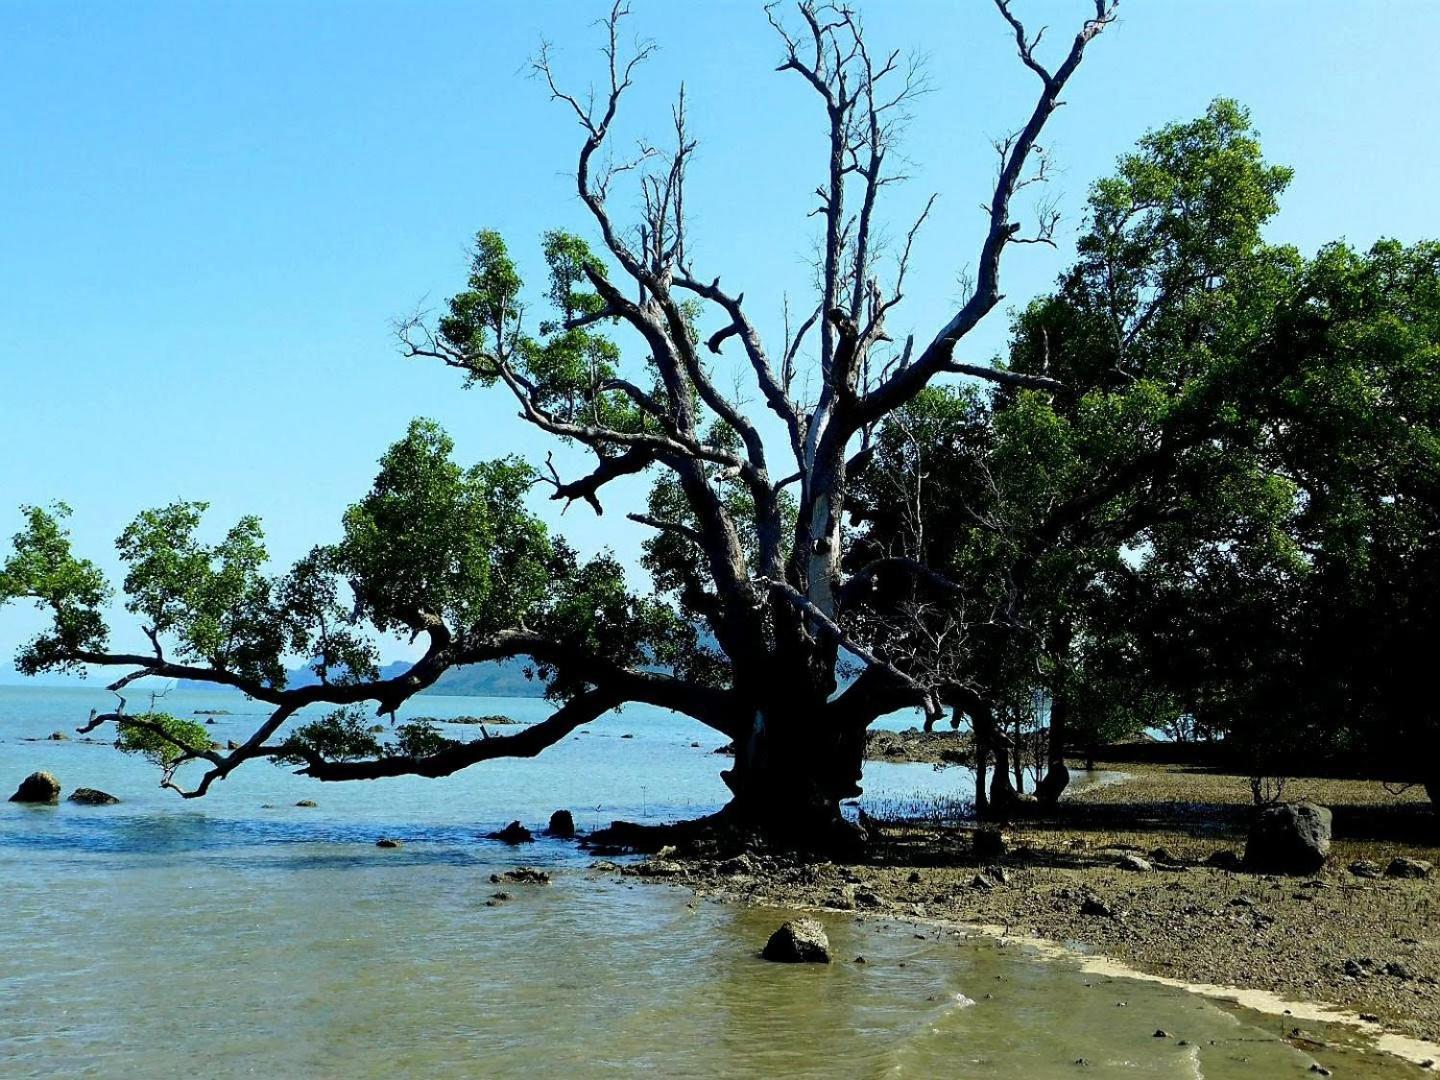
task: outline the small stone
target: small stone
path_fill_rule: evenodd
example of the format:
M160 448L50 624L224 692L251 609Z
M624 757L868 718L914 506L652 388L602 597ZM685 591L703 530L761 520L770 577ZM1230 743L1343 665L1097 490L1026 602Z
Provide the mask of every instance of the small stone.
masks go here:
M1376 862L1366 859L1359 859L1351 863L1348 868L1351 874L1357 877L1372 879L1380 878L1383 874L1383 868Z
M376 841L376 847L381 848L393 849L403 847L402 841L389 838L381 838Z
M1322 1076L1328 1076L1332 1075L1330 1070L1316 1063L1312 1063L1310 1067L1309 1072Z
M1114 910L1102 900L1096 897L1088 897L1081 903L1080 913L1088 916L1110 918L1114 918Z
M1153 1037L1163 1039L1170 1038L1170 1034L1163 1029L1158 1029L1153 1033Z
M1377 1023L1379 1022L1379 1017L1377 1014L1369 1013L1360 1013L1359 1018L1362 1022Z
M762 952L762 958L773 962L788 963L830 963L829 941L823 927L817 920L802 917L785 922L773 933Z
M547 831L549 835L565 839L573 838L577 831L572 813L567 809L561 809L553 812L549 820Z
M74 790L67 801L93 806L117 804L122 800L106 792L96 789L85 787L81 787Z
M861 965L868 963L866 959L863 955L857 955L854 959L853 963Z
M1421 879L1429 878L1433 871L1433 865L1427 861L1405 857L1397 857L1391 861L1385 870L1385 876L1390 878Z
M298 808L315 808L319 805L315 800L307 799L301 799L294 804Z
M59 782L50 772L38 771L29 775L22 781L14 794L10 797L9 802L32 803L54 805L58 804L61 787Z
M513 845L533 841L534 837L530 830L523 825L516 819L502 829L488 834L488 838L498 840Z

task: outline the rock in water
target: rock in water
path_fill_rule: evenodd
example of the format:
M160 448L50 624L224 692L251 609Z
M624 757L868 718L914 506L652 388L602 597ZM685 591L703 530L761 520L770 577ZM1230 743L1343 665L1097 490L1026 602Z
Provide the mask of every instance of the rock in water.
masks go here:
M502 841L513 845L533 841L533 833L516 819L499 831L488 834L488 838Z
M54 805L58 804L61 786L58 780L49 772L37 771L24 779L9 801L23 803L34 803Z
M565 839L573 838L577 832L572 814L568 809L557 810L551 815L547 830L549 835Z
M85 787L81 787L74 790L68 800L69 801L86 805L112 805L117 804L122 800L101 790Z
M403 847L402 841L394 839L382 837L376 841L375 847L380 848L384 848L393 849Z
M812 918L803 917L785 922L773 933L762 952L762 957L769 961L785 963L829 963L831 959L828 940L822 925Z
M1391 861L1384 871L1386 877L1418 879L1429 878L1434 870L1432 864L1426 861L1405 857L1397 857Z
M1313 874L1321 868L1329 851L1331 836L1331 812L1326 808L1307 803L1267 806L1259 811L1249 833L1244 859L1245 869L1260 873Z

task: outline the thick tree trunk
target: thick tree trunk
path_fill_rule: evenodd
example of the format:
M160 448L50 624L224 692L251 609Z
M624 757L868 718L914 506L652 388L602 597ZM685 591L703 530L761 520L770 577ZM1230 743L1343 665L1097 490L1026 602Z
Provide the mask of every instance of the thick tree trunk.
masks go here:
M864 850L865 831L842 816L840 802L859 795L865 731L848 731L842 725L824 724L823 700L807 695L770 703L754 711L747 734L735 740L735 765L721 774L734 796L724 813L729 821L765 840L782 846L840 856L854 856Z
M1065 759L1068 735L1068 701L1063 692L1057 691L1052 700L1050 711L1047 753L1047 769L1044 779L1037 784L1035 794L1043 809L1053 810L1070 782L1070 774Z

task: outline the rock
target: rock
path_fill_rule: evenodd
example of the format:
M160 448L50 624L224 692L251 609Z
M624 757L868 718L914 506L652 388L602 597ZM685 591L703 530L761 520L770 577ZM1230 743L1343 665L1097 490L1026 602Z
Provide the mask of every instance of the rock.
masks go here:
M1114 910L1109 905L1099 898L1091 896L1084 899L1080 908L1080 913L1087 916L1109 918L1113 918L1115 914Z
M69 741L69 737L65 732L57 730L51 733L47 738L50 741Z
M493 893L491 898L498 901L507 901L513 898L508 892L502 891L498 891Z
M1321 868L1329 851L1331 836L1331 812L1326 808L1303 802L1264 807L1259 811L1251 828L1245 851L1244 865L1247 870L1260 873L1313 874Z
M1354 978L1362 978L1368 976L1371 963L1368 959L1348 958L1344 963L1343 968L1345 975Z
M999 858L1006 854L1008 847L1007 839L1004 833L998 829L992 828L980 828L975 831L973 842L975 856L982 860L987 860Z
M500 830L487 834L488 838L498 840L513 845L533 841L534 837L530 830L523 825L516 819Z
M725 876L754 876L760 868L752 855L742 853L729 859L724 860L716 865L715 869L717 874Z
M971 879L970 886L973 888L982 891L992 891L995 887L995 883L990 880L982 874L977 874Z
M86 805L116 805L122 800L101 790L85 787L81 787L74 790L69 797L68 801Z
M1328 1076L1332 1075L1331 1071L1318 1063L1312 1063L1309 1069L1309 1072L1322 1076Z
M1371 879L1380 878L1383 873L1383 868L1376 862L1366 859L1359 859L1351 863L1348 868L1351 874L1358 877Z
M1128 853L1121 856L1117 861L1117 865L1122 869L1134 872L1151 872L1153 868L1151 863L1137 855Z
M381 848L394 849L403 846L402 841L382 837L376 841L376 847Z
M620 736L621 739L634 739L634 733L625 733Z
M1229 871L1235 871L1241 868L1242 860L1236 852L1226 849L1214 851L1206 860L1206 865Z
M790 963L829 963L831 959L828 939L822 925L814 919L803 917L784 922L772 935L762 951L762 958L773 962Z
M1173 865L1178 865L1180 862L1179 858L1163 846L1154 849L1148 854L1152 862Z
M1397 857L1392 860L1384 871L1385 876L1392 878L1421 879L1428 878L1432 875L1433 867L1430 862L1406 857Z
M521 884L549 884L551 880L550 874L545 871L530 867L518 867L499 874L492 874L490 880L494 885L507 882Z
M1163 1029L1157 1029L1153 1034L1153 1038L1169 1038L1170 1034Z
M993 881L999 884L1010 884L1010 875L1004 866L994 865L985 868L983 873Z
M918 870L912 870L907 878L907 882L911 884L919 884L922 880L922 876Z
M885 902L880 896L870 889L857 889L854 895L854 903L857 908L873 909L883 907Z
M316 801L309 799L303 799L296 802L295 806L299 808L316 808L318 805Z
M212 718L207 718L204 724L213 726L218 722Z
M566 839L572 838L577 834L573 814L567 809L553 811L546 830L549 835Z
M1412 973L1404 963L1399 961L1391 961L1386 964L1383 969L1384 974L1405 981L1410 981L1413 977Z
M54 805L58 804L61 786L58 780L49 772L37 771L24 779L9 801L23 803L36 803Z

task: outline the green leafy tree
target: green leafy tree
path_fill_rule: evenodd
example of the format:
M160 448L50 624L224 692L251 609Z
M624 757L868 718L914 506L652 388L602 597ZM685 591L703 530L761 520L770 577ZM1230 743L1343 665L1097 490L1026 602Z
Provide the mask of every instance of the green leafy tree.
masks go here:
M840 800L857 794L866 726L899 706L940 707L932 686L859 640L869 568L845 561L853 539L843 525L853 483L877 427L940 376L956 373L1049 392L1054 379L959 362L956 347L1000 303L1002 257L1016 242L1051 239L1052 217L1027 230L1022 192L1047 175L1043 133L1093 40L1114 21L1114 0L1078 0L1084 19L1066 42L1028 32L1007 0L993 3L1035 88L1013 135L1001 141L969 295L915 343L895 327L911 250L929 209L892 231L883 208L901 173L899 147L911 100L925 80L900 54L873 50L851 8L800 0L788 19L777 5L765 9L780 42L781 70L817 102L821 131L816 287L796 330L768 346L743 299L702 268L688 234L687 180L696 150L681 94L668 150L647 145L633 163L610 158L617 115L652 45L620 46L626 8L617 2L604 26L604 73L594 94L568 93L543 49L535 72L581 128L575 187L597 241L555 231L543 237L546 312L535 320L522 277L498 231L478 234L469 279L435 320L409 319L398 328L405 355L444 362L473 386L509 396L529 424L594 461L575 479L503 459L466 469L453 461L446 436L423 421L385 455L374 488L345 515L343 539L314 551L284 576L267 577L258 524L243 520L216 546L203 544L194 503L142 515L120 541L132 609L149 630L150 650L120 653L107 646L99 585L69 549L57 518L37 515L16 550L44 547L36 566L7 568L7 597L34 597L56 612L56 630L27 655L32 668L83 663L234 685L274 710L236 751L202 753L208 765L192 796L252 758L285 757L322 780L450 772L488 758L534 754L610 708L634 700L678 710L726 734L737 747L723 823L803 845L851 845L863 836L840 816ZM388 713L455 665L526 656L559 707L552 718L514 734L441 747L416 733L377 751L339 718L286 729L303 706L373 704ZM523 507L530 484L601 511L607 484L642 473L654 484L648 506L630 518L654 533L644 555L655 589L637 596L612 558L581 560ZM375 677L373 634L412 634L427 650L403 675ZM285 687L285 656L313 657L318 686ZM613 188L634 182L640 217L633 227L615 217ZM864 670L843 690L838 677L847 654ZM742 405L743 386L765 407L759 416Z

